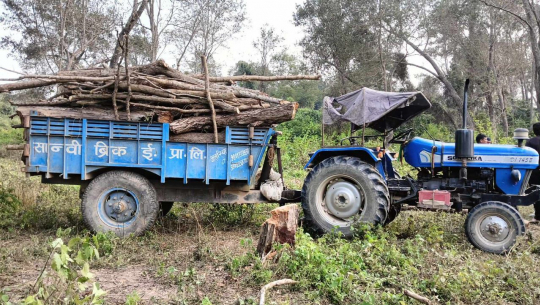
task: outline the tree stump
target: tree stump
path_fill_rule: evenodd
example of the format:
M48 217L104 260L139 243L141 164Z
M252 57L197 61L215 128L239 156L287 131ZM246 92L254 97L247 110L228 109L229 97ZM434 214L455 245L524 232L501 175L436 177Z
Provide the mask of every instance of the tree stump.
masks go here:
M282 244L286 243L291 245L295 245L295 235L298 225L299 210L297 204L289 204L275 209L271 211L271 217L265 221L265 222L262 226L259 241L257 247L257 252L262 256L266 255L271 250L273 242L277 242Z

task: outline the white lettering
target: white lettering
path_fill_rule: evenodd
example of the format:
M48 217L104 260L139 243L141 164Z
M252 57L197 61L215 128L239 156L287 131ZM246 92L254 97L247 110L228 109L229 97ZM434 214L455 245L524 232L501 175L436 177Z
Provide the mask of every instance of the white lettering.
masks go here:
M72 140L71 144L66 144L66 151L68 154L81 155L81 147L82 147L78 141L76 140Z
M39 142L41 143L34 143L34 151L37 153L46 153L47 151L47 144L43 142Z
M94 145L95 151L95 155L101 158L105 156L108 156L108 145L105 143L101 141L99 141Z
M204 159L204 151L196 147L192 147L190 151L190 159L200 159L200 160Z
M242 160L236 163L234 163L231 165L231 169L233 170L239 168L244 165L248 162L248 161L247 157L246 159L242 159Z
M213 154L210 158L211 162L213 163L221 156L226 154L226 149L224 148L220 150Z
M154 156L157 156L157 153L155 153L156 149L151 146L154 144L150 144L150 143L146 145L148 146L142 149L142 153L144 158L150 161L152 161Z
M64 144L50 144L49 147L52 152L59 152L61 149L63 145Z
M246 148L246 149L240 151L231 155L231 160L233 161L241 157L249 155L249 149Z
M184 149L170 149L171 153L171 157L170 155L169 159L182 159L183 157L183 153Z
M111 147L111 152L113 155L120 156L125 155L127 153L126 148L128 147Z

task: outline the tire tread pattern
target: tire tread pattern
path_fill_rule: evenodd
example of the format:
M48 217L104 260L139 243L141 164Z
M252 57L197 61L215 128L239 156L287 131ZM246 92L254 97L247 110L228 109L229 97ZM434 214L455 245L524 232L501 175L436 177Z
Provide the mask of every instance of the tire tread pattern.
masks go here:
M358 172L365 176L370 180L374 187L373 191L375 192L377 203L377 210L375 219L372 219L373 224L378 225L384 225L388 214L390 201L388 188L383 178L373 166L368 163L361 161L359 158L347 156L337 156L335 157L327 158L314 167L310 173L306 177L302 190L302 207L304 211L304 226L307 230L319 235L327 232L315 221L308 203L308 190L313 179L323 170L337 165L345 165L353 167Z

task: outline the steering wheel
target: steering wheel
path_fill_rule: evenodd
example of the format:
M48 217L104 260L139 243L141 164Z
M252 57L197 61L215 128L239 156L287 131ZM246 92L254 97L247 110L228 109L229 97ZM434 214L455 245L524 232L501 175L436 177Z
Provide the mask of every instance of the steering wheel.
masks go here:
M410 128L394 136L390 142L388 143L393 143L402 144L409 140L413 131L413 128Z

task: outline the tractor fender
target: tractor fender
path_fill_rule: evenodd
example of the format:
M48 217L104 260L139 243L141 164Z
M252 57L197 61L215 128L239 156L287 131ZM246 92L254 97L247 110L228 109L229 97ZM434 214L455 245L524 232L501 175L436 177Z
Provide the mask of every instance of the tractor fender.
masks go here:
M375 154L371 149L363 147L338 147L334 148L323 148L318 150L312 154L310 159L305 166L304 169L312 168L324 160L331 157L340 156L346 156L355 157L359 159L364 162L368 163L376 167L379 172L384 178L385 176L381 161Z

